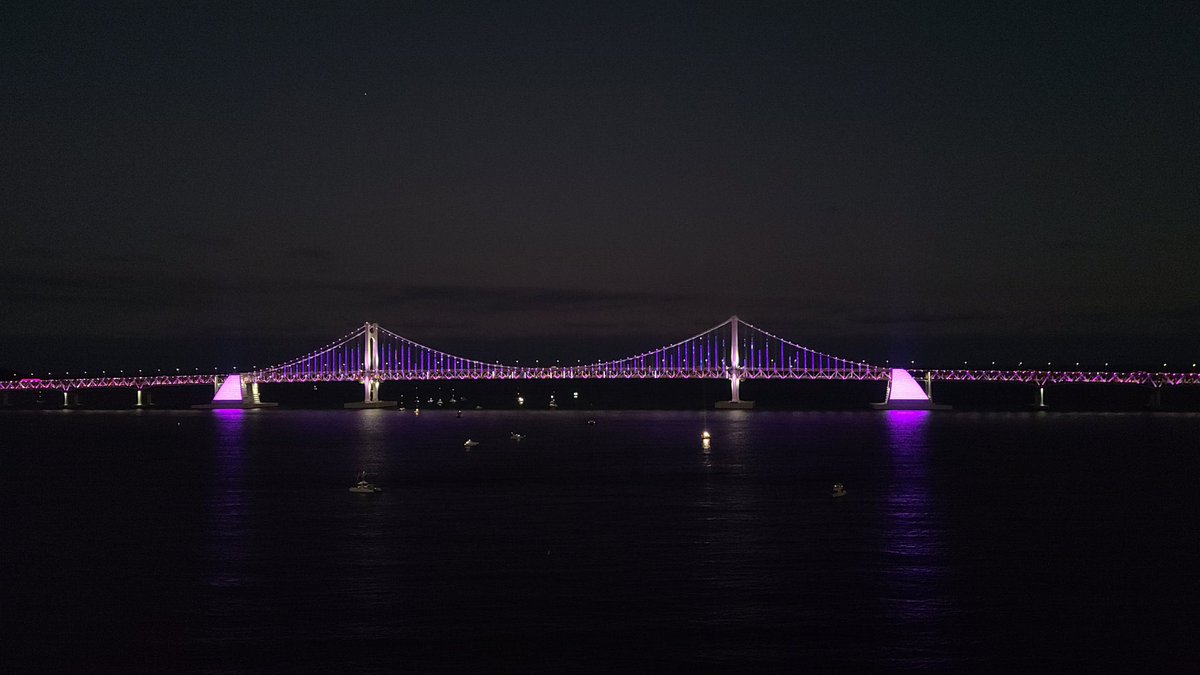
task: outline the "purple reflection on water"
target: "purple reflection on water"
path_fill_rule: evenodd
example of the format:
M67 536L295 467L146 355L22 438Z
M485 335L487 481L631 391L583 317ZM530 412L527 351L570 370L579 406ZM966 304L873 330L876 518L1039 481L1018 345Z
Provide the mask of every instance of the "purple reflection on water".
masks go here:
M247 508L247 492L245 484L245 428L247 412L241 409L217 409L213 411L214 427L213 449L215 456L213 490L208 499L209 523L207 530L208 550L207 561L209 568L206 575L210 585L217 587L237 587L242 585L242 579L248 552L245 520Z
M887 520L885 539L887 594L885 598L892 612L906 625L918 629L911 641L920 642L936 638L928 633L950 609L948 596L945 590L946 563L944 559L943 522L929 491L928 468L929 456L928 429L932 412L893 410L885 413L892 474L885 503Z

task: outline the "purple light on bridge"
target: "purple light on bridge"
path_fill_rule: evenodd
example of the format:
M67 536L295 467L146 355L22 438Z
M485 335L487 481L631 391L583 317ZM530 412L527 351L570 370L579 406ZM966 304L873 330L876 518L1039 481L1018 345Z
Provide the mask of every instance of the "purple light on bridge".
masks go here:
M888 401L927 401L928 397L923 389L905 369L893 368L891 372Z
M242 401L240 375L234 374L227 377L214 396L213 401Z

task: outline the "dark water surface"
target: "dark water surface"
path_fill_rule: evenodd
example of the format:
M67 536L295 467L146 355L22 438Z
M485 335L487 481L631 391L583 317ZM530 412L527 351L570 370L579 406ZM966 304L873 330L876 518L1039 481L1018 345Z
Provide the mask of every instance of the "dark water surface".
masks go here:
M631 412L431 412L274 411L4 412L0 417L3 671L516 671L520 672L821 669L1068 670L1079 666L1200 672L1200 414ZM386 491L374 496L348 493L360 468ZM710 451L702 449L699 436L705 425L714 435ZM833 482L846 483L846 498L828 496ZM482 442L469 453L461 446L468 437Z

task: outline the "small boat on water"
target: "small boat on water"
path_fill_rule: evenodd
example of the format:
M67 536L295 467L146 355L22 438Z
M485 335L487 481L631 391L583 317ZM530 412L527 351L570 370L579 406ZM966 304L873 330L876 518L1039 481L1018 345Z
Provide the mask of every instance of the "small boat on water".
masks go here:
M463 445L466 449L470 450L469 449L479 445L479 442L467 438Z
M510 436L511 440L516 441L522 441L525 437L523 435L516 432L512 432Z
M843 484L837 483L833 485L832 497L838 497L845 496L846 492Z
M592 426L596 425L596 420L592 419L590 419L587 421L587 425Z
M710 433L706 430L702 432L701 437L702 440L706 440L711 439L711 437Z
M349 489L350 492L355 493L363 493L365 494L381 492L382 490L365 479L365 471L359 474L357 484Z

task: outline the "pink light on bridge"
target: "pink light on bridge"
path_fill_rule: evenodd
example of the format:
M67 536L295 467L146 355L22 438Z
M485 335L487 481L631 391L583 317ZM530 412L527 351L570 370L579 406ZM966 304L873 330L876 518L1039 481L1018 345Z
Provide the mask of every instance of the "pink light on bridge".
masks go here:
M927 401L928 397L923 389L905 369L895 368L891 370L891 376L888 401Z
M213 399L214 402L223 401L242 401L241 382L241 376L237 374L228 376L219 388Z

